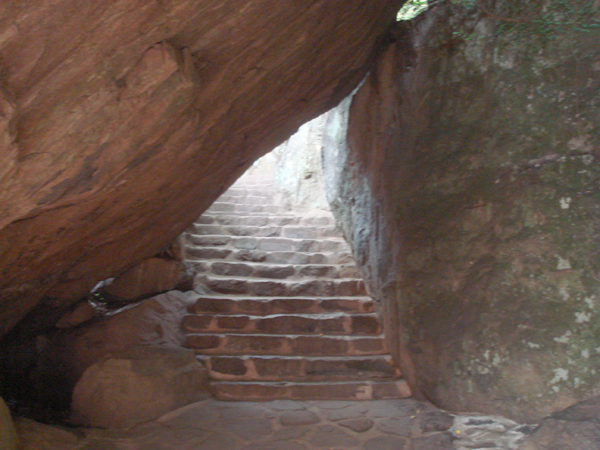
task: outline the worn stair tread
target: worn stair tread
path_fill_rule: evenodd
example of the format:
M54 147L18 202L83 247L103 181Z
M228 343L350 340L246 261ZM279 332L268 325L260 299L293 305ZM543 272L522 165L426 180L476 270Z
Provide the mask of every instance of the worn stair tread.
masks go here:
M199 299L227 300L238 301L252 300L253 301L267 302L275 300L287 301L300 300L328 301L329 300L354 300L368 302L366 301L372 302L373 300L370 296L366 295L356 296L299 296L295 297L275 296L252 296L229 294L224 295L222 294L197 294Z
M236 277L220 276L209 274L199 274L194 277L194 289L200 293L209 291L214 293L259 296L280 296L284 297L311 296L334 296L338 295L345 296L359 295L363 296L367 294L363 279L357 278L308 279L271 279L251 277Z
M313 381L346 380L382 379L397 378L402 374L395 368L390 355L323 357L257 355L252 356L242 355L238 356L218 355L197 355L197 359L205 365L209 373L210 378L216 380L243 381Z
M311 335L315 334L326 335L340 335L377 336L381 334L382 328L375 314L358 314L352 315L336 312L337 313L303 314L273 314L265 316L252 316L245 314L194 314L186 315L183 319L183 329L188 332L244 334L267 333L277 333Z
M256 240L266 242L270 242L289 241L295 243L299 243L305 241L307 241L345 243L347 244L343 237L339 237L335 236L319 238L302 238L280 237L258 236L243 236L229 235L213 234L215 235L207 234L195 234L191 233L189 237L193 240L200 240L198 241L209 240L212 238L219 239L224 238L228 238L233 241Z
M388 362L392 361L391 355L387 354L363 355L356 355L352 356L348 355L314 356L308 355L232 355L202 355L200 354L195 356L200 361L213 358L224 358L249 359L256 359L273 360L277 359L282 360L298 360L319 361L323 360L340 361L361 361L380 360Z
M354 263L354 258L348 251L340 252L302 252L280 251L269 251L253 252L244 250L205 246L194 247L186 245L185 249L186 255L186 260L192 263L201 262L207 259L217 259L230 262L262 262L291 263L299 265L307 265L319 263Z
M256 278L264 279L287 280L345 279L357 279L361 277L358 269L355 264L288 264L256 262L233 261L229 261L221 259L200 260L194 264L197 274L201 274L218 276Z
M198 314L207 313L230 313L259 315L280 313L284 314L295 313L310 313L329 312L335 310L350 314L375 312L375 303L371 298L366 296L344 297L275 297L233 296L212 296L202 295L189 308L189 312Z
M196 354L237 355L284 355L288 356L297 355L317 356L368 355L387 354L388 352L382 335L376 336L326 335L321 336L293 334L265 334L201 333L186 333L186 347L191 348Z
M278 283L292 284L316 282L320 281L334 283L349 281L353 281L363 283L364 279L357 277L345 277L341 278L323 277L314 277L314 279L271 279L255 276L232 276L209 273L200 273L196 276L219 280L241 280L253 282L261 282L270 281Z
M370 340L382 340L384 336L382 334L371 336L336 335L320 335L316 336L312 335L292 334L281 334L259 333L252 333L250 334L244 334L243 337L257 337L280 338L293 339L300 338L331 339L347 341ZM188 333L188 336L198 336L202 335L209 336L241 336L234 333L223 332L225 333Z

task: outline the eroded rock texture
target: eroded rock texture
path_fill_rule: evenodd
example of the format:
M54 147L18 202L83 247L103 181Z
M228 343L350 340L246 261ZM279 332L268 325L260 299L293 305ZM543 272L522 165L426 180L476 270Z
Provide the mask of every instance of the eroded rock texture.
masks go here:
M531 2L497 1L495 11L482 12L476 2L446 2L428 12L423 19L399 32L399 41L387 51L352 101L347 137L343 132L344 110L331 117L326 158L331 175L330 194L352 240L373 292L386 303L395 352L414 388L436 404L449 409L500 413L519 420L534 420L598 392L599 355L600 270L598 250L600 217L600 56L597 1L549 2L541 10Z
M8 330L44 297L46 305L63 306L89 291L97 283L156 253L176 238L253 160L282 141L303 122L334 105L363 77L382 36L403 0L296 1L250 0L119 0L107 2L72 0L26 2L10 0L0 3L0 335Z

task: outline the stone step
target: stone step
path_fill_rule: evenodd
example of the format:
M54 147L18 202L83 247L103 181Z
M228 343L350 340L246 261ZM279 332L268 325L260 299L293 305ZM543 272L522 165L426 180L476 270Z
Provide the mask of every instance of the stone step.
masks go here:
M232 226L275 226L296 225L302 222L302 218L291 214L285 215L275 215L257 214L249 216L247 215L214 215L209 213L205 213L200 218L196 220L195 224L214 224Z
M411 397L411 390L403 379L381 380L314 382L299 383L289 382L247 382L225 381L214 381L210 383L212 393L221 400L238 401L268 401L284 399L297 400L370 400L401 399Z
M289 357L273 356L211 356L199 355L198 359L207 367L210 378L214 380L241 381L328 381L353 380L371 378L379 379L396 377L400 376L399 370L395 368L389 355L381 355L361 357L313 357L293 356Z
M321 253L299 252L268 252L258 251L236 250L220 247L198 247L187 245L185 249L186 260L194 264L200 263L206 260L222 260L242 262L256 262L303 265L304 264L350 264L354 263L354 257L348 252L329 252Z
M194 287L197 292L202 293L208 291L220 294L227 294L275 297L273 296L292 297L314 296L319 297L348 296L362 296L367 295L363 279L331 279L297 280L268 280L257 278L238 278L201 274L194 276Z
M190 307L190 312L200 314L206 313L217 314L245 314L257 316L275 314L313 314L328 313L334 311L340 311L346 314L360 314L371 313L375 311L375 302L369 297L327 297L323 298L305 297L284 298L278 297L249 297L245 296L211 297L204 296L199 298L194 305Z
M274 180L272 176L270 177L260 176L262 177L246 177L244 176L236 181L236 186L247 187L262 186L266 186L271 187L275 186Z
M273 196L275 192L272 188L266 189L262 189L254 187L246 186L248 187L237 186L233 186L226 191L222 195L218 200L221 200L222 197L231 196L241 196L245 197L250 196L265 196L269 197Z
M356 265L352 264L343 265L327 264L310 264L292 265L246 262L233 262L218 260L206 260L196 262L194 265L197 273L202 273L222 276L243 277L248 277L272 279L292 279L313 278L317 277L334 279L341 278L360 278L360 273Z
M272 237L278 237L300 239L343 238L341 232L334 226L308 226L286 225L282 226L274 225L256 226L242 225L197 224L193 224L193 235L216 235L239 236Z
M218 334L198 333L186 335L186 346L198 354L211 355L248 355L313 356L354 356L379 355L388 353L382 336L375 337L365 336L304 336L259 334L261 335L239 334Z
M378 336L383 332L376 314L360 314L348 315L342 312L331 312L322 314L274 314L263 316L244 315L192 314L184 316L182 326L184 331L190 333L240 333L255 334L259 333L274 334L287 334L300 335L304 334L370 336Z
M206 210L209 214L222 213L227 213L248 214L246 213L276 214L287 211L282 206L271 204L242 204L222 202L216 201Z
M273 252L309 252L313 253L322 252L350 252L350 248L346 242L341 238L307 239L299 239L275 237L251 237L220 235L200 235L192 234L188 236L188 246L207 247L226 247L241 250Z
M288 213L275 215L269 214L254 214L250 215L232 214L213 214L205 212L195 223L202 224L238 225L255 226L269 226L273 225L278 226L294 225L315 226L326 226L335 225L335 221L332 216L309 216L305 217L296 215L292 213Z
M264 195L240 194L231 194L225 193L216 200L221 203L249 204L256 205L273 205L275 200L273 195Z

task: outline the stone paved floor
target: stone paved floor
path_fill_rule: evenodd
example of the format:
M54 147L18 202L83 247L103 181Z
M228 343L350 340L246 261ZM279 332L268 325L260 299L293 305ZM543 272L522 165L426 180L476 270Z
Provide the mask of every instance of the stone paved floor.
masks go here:
M454 416L426 404L409 399L361 402L321 401L276 401L263 403L203 401L172 412L153 422L126 430L74 429L47 426L25 419L17 419L17 426L20 432L24 450L275 450L471 450L475 449L498 450L514 450L535 427L515 423L499 417L472 415Z

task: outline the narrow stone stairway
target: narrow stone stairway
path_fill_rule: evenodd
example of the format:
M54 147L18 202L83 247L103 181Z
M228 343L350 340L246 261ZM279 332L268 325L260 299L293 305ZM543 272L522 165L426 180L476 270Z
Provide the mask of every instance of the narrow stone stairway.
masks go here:
M197 274L194 281L195 289L201 296L183 321L187 347L192 348L208 369L214 395L221 400L266 400L283 399L324 400L398 399L410 396L410 390L389 356L374 301L368 296L348 245L337 228L331 213L322 211L317 214L300 214L289 211L276 203L272 179L244 176L226 192L200 217L187 237L186 259L194 263Z

